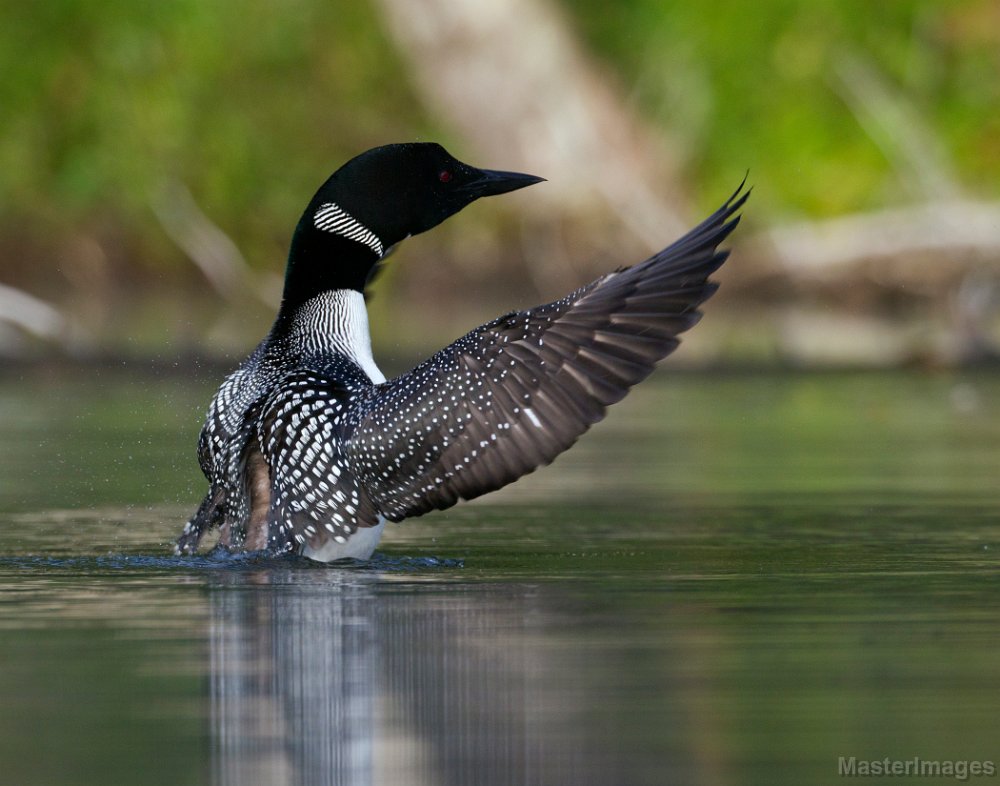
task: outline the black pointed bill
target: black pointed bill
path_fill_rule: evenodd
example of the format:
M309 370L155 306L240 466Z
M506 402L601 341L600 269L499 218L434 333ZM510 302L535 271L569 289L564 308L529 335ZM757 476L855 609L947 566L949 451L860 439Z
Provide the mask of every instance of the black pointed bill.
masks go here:
M503 194L545 181L545 178L527 174L503 171L485 170L480 169L476 171L478 175L475 179L461 186L459 190L474 198Z

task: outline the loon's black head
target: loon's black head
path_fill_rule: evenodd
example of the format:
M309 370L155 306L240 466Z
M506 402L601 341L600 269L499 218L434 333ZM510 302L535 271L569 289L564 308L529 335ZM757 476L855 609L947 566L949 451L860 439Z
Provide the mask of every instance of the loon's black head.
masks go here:
M538 176L480 169L461 163L437 143L407 143L377 147L355 157L335 172L317 191L300 220L293 237L285 288L286 307L327 289L348 288L362 291L372 268L385 251L408 236L429 230L480 197L506 193L544 180Z

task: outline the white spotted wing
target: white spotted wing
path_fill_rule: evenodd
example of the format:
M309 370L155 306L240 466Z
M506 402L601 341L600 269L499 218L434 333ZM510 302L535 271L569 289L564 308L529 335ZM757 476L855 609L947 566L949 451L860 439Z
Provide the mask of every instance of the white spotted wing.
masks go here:
M362 394L351 414L344 455L375 508L392 521L456 504L501 487L551 461L605 414L606 407L624 397L630 388L650 374L657 362L679 345L678 336L701 318L697 307L718 288L708 278L728 256L717 248L740 221L734 215L746 199L741 188L724 206L681 239L644 262L606 276L553 303L503 316L470 332L411 371Z

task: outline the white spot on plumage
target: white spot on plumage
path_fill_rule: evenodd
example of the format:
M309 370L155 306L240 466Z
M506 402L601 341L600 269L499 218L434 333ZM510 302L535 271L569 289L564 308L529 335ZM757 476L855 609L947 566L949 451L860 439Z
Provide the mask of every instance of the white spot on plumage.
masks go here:
M531 408L524 408L524 414L528 416L533 425L537 428L541 428L542 424L537 416ZM525 398L529 398L526 395Z

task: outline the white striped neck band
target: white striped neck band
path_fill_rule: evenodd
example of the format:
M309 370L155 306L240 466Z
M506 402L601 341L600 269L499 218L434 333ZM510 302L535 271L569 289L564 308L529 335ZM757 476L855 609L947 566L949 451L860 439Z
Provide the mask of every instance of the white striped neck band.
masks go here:
M352 240L363 243L375 252L378 257L382 258L384 250L381 240L370 230L334 203L323 203L314 215L314 227L324 231L329 231Z

